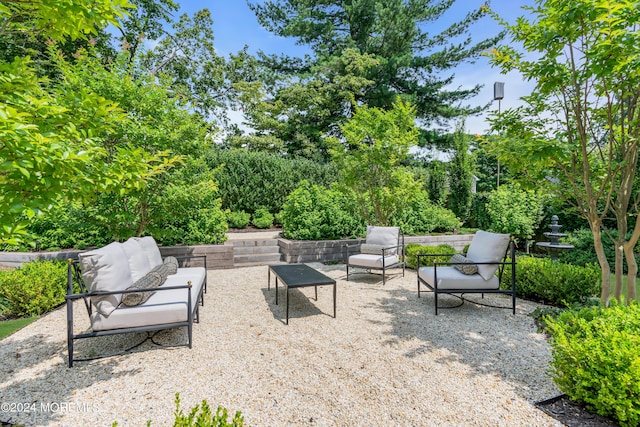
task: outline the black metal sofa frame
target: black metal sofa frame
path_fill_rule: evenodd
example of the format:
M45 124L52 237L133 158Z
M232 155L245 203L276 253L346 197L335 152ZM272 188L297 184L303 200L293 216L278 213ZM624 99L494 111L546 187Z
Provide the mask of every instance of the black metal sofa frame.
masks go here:
M94 331L74 334L73 319L73 302L78 299L83 299L89 318L93 311L90 297L117 294L123 294L131 292L140 292L140 290L128 290L93 292L89 292L83 280L79 260L68 259L66 307L67 311L67 328L68 362L69 368L73 367L74 362L95 360L124 354L138 347L148 340L157 346L168 347L176 347L187 346L192 349L193 323L199 323L199 307L204 305L204 296L207 286L207 263L205 255L192 255L190 256L175 256L180 261L197 258L203 259L205 271L204 282L199 293L195 307L192 302L191 291L187 292L188 296L188 307L194 307L188 311L186 321L118 329ZM147 332L145 339L124 350L106 355L82 358L74 358L74 340L134 332ZM154 341L152 332L179 327L187 326L188 342L183 344L165 345ZM190 281L185 285L154 288L149 292L160 292L178 289L190 289L192 285ZM74 283L77 283L80 289L80 293L74 293Z

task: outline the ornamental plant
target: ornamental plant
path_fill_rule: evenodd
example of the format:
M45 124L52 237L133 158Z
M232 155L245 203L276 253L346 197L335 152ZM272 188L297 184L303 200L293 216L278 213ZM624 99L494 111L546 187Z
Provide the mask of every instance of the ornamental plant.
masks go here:
M67 268L65 263L57 261L37 260L22 265L21 267L6 271L0 271L0 301L4 300L4 313L19 316L29 316L40 315L53 309L64 302L64 298L66 294Z
M517 257L516 278L516 292L519 297L535 300L558 306L570 306L576 303L581 304L598 295L600 287L600 270L596 264L588 264L584 266L580 266L562 263L546 258L539 258L527 256ZM506 266L502 278L503 286L510 287L510 267Z
M562 392L566 393L572 400L585 404L589 410L601 415L614 418L621 426L638 426L640 422L640 360L640 304L633 302L627 306L613 303L610 307L585 308L578 311L567 311L561 314L555 319L547 317L547 330L551 332L552 360L552 377Z

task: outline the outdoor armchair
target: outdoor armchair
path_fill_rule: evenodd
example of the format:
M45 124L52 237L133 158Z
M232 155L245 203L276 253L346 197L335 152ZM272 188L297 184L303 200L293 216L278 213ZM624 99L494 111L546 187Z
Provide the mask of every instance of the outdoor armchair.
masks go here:
M465 301L464 294L481 293L483 298L485 293L504 294L511 296L511 305L506 307L489 305L474 301L472 303L498 308L510 308L515 315L516 300L515 275L516 262L515 257L515 244L508 234L497 234L479 230L474 236L467 252L466 257L456 254L447 262L434 262L433 266L421 266L427 256L439 256L435 254L418 254L417 264L418 297L420 297L421 285L426 286L427 290L434 293L435 314L438 315L438 308L453 308L461 306ZM453 306L439 306L439 294L448 294L460 299L460 304ZM500 285L506 265L510 265L510 286L506 289L501 289Z
M404 236L399 227L368 226L366 240L357 249L357 245L346 246L346 260L347 282L349 279L350 269L356 268L365 269L367 274L374 270L382 270L383 286L386 282L387 270L394 268L402 268L402 275L404 276L405 269L404 254Z

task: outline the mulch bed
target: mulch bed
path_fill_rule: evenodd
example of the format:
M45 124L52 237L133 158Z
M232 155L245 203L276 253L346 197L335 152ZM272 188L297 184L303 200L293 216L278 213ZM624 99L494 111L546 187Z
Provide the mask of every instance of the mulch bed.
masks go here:
M535 403L537 407L544 412L569 427L615 427L619 426L616 422L611 419L595 414L590 413L583 405L570 400L567 395L561 395L541 402Z

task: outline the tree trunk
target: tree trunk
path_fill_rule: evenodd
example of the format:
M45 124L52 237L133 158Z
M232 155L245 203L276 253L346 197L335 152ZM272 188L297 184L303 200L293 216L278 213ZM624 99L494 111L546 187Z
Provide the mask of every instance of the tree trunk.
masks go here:
M610 294L610 267L607 258L606 259L604 248L602 242L602 234L598 223L597 227L592 224L592 232L594 236L594 246L601 269L602 275L602 280L601 301L605 306L609 306Z
M622 286L624 270L623 268L624 264L624 234L621 240L620 236L614 241L615 247L615 265L614 269L615 273L615 282L613 295L616 300L620 301Z

